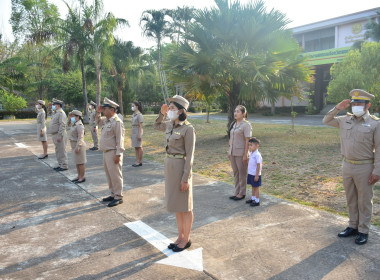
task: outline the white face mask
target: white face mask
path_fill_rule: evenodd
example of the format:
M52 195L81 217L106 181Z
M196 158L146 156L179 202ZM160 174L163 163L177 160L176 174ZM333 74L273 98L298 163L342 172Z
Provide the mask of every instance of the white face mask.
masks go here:
M179 116L178 114L178 110L174 111L170 110L168 112L168 116L171 121L175 121Z
M131 109L134 113L135 110L135 106L132 106Z
M365 114L364 107L362 106L352 106L352 112L355 116L360 117L364 115Z
M54 104L52 107L52 110L56 110L56 106Z
M40 105L35 105L36 109L39 110L40 109Z

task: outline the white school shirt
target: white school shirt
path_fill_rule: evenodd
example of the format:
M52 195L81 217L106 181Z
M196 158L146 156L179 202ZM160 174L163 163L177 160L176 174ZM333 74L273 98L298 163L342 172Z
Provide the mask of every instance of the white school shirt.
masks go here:
M248 170L248 174L251 175L256 176L257 164L260 164L260 168L259 175L261 175L262 165L262 157L258 149L252 153L250 153L249 157Z

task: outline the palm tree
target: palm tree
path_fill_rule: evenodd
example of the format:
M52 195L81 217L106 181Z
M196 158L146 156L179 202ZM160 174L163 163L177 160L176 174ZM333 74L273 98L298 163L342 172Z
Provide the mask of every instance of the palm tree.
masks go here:
M196 8L184 6L181 8L182 7L177 7L177 9L172 10L168 10L167 13L172 19L171 25L172 35L176 34L177 38L176 41L178 46L180 39L180 37L184 35L186 32L189 24L193 19L193 14Z
M146 37L155 39L157 44L158 56L157 64L158 70L161 86L163 96L165 103L168 96L168 92L166 82L166 75L162 68L162 52L161 47L163 39L172 33L171 29L169 28L170 24L166 18L168 13L168 11L164 9L160 10L147 10L143 12L140 21L140 25L143 29L143 33Z
M380 15L380 11L377 11L377 15L376 19L371 19L365 26L365 27L367 30L365 34L365 36L368 40L368 38L373 38L374 41L379 42L380 40L380 25L379 21Z

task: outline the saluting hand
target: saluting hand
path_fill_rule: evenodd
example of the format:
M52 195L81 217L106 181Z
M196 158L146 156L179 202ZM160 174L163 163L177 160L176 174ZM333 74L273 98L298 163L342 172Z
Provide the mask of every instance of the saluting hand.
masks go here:
M182 182L181 180L181 192L186 192L189 188L189 183L187 182Z
M161 114L165 115L164 116L168 113L169 109L168 105L167 104L163 104L161 108Z
M378 181L380 180L380 176L374 175L376 174L371 174L369 180L369 185L373 185L374 184Z
M350 106L351 100L349 99L345 99L335 106L338 110L344 110Z
M96 112L101 113L103 108L102 109L102 105L99 105L96 110Z

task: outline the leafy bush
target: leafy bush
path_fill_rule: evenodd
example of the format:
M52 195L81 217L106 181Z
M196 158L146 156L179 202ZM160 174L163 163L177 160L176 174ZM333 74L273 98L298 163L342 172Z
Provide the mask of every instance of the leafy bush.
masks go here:
M8 111L14 112L20 109L26 108L27 107L27 103L25 99L19 96L14 95L5 91L2 91L1 94L1 98L2 104L4 109Z
M13 115L18 119L36 118L37 115L36 112L35 112L31 110L25 110L15 111L4 110L0 111L0 119L4 119L4 116Z

